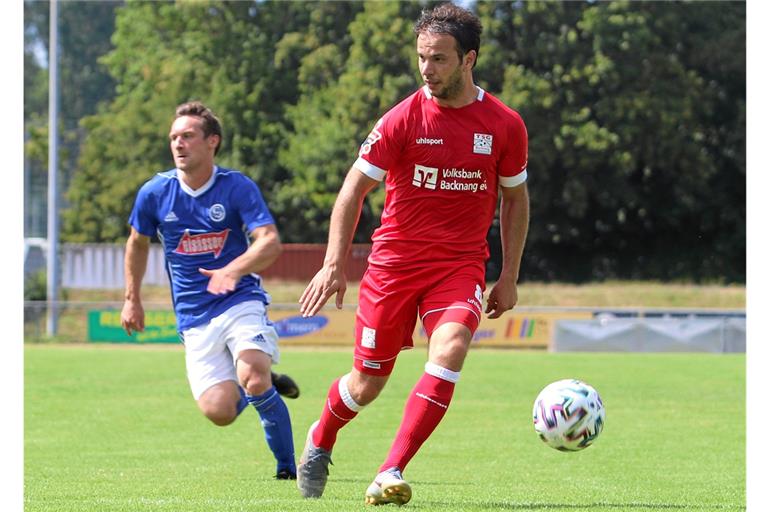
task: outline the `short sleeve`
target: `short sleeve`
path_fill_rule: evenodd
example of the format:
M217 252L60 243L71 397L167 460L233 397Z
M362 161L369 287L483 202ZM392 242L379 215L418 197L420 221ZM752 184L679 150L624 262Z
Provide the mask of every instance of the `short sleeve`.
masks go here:
M257 184L253 180L241 174L235 189L235 205L246 228L249 233L258 227L275 223Z
M397 162L405 146L404 142L406 135L406 124L403 118L404 109L400 105L385 114L375 125L360 147L358 158L353 166L371 178L380 181L384 179L388 170Z
M528 140L527 131L524 123L520 116L514 113L509 122L507 143L499 164L499 182L502 187L514 187L524 183L527 179L528 147Z
M156 233L158 225L156 200L151 191L149 181L139 189L132 211L129 218L129 225L142 235L150 237Z

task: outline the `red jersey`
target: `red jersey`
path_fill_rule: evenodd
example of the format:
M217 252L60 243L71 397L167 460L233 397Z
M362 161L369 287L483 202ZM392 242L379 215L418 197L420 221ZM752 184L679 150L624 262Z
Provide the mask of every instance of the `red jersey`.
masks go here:
M440 107L432 98L429 89L425 86L390 110L379 120L362 146L354 166L369 177L385 182L386 197L380 226L372 236L373 245L369 264L388 268L405 268L433 263L467 260L485 261L489 255L486 236L496 210L499 186L512 187L522 184L527 178L527 131L519 114L479 87L476 101L461 108Z

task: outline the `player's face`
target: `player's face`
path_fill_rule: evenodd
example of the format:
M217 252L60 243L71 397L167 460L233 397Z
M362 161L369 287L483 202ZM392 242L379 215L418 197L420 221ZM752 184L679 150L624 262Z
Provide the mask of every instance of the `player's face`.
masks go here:
M451 35L426 32L419 34L417 41L417 52L419 60L419 68L421 76L428 87L433 97L449 101L458 97L463 90L465 83L464 73L467 69L466 57L463 62L459 58L456 41Z
M216 135L212 135L206 138L202 126L202 120L192 116L183 116L176 119L173 123L169 134L171 151L177 168L186 172L193 172L199 169L207 170L212 167L216 144L218 139Z

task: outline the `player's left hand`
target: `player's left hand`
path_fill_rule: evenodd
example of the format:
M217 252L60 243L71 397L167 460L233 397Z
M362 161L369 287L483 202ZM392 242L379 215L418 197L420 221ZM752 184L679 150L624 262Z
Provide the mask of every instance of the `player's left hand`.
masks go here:
M517 286L516 281L511 279L507 279L500 277L492 289L487 299L485 313L488 314L488 318L498 318L506 311L512 309L516 304L518 299Z
M219 269L211 270L200 268L198 269L200 273L209 278L207 289L208 292L217 295L222 295L234 291L239 281L239 276L235 276L224 267Z

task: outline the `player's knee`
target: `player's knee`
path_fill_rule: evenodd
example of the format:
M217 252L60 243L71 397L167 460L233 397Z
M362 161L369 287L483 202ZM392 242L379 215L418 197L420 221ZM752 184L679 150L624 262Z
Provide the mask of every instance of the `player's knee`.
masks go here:
M381 389L371 386L358 389L356 393L350 393L355 402L361 406L365 406L371 403L377 398L381 391Z
M466 341L459 337L455 337L443 341L438 345L434 347L430 347L430 360L439 365L453 371L461 371L466 355L468 347Z
M350 379L349 386L350 395L355 402L361 406L365 406L371 403L378 397L387 381L387 377L370 377L358 379Z
M218 426L227 426L234 422L237 416L236 406L230 406L207 404L200 404L200 408L203 414L213 423Z
M255 372L253 372L245 377L241 383L247 394L253 396L261 395L267 391L272 387L271 377L269 373L264 374Z

